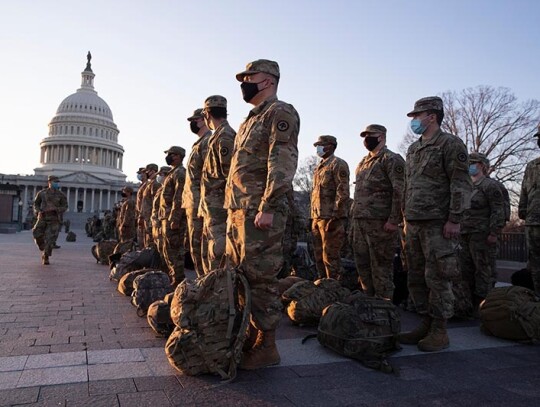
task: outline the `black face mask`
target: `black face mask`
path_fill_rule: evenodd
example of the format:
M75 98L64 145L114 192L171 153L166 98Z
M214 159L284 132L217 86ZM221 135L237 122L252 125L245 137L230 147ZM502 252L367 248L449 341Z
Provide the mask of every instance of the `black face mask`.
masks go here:
M198 133L200 129L196 121L194 120L190 122L190 128L193 133L198 134Z
M258 83L250 82L242 82L240 86L243 96L243 100L248 103L260 92L258 88L258 84L263 82L262 81Z
M123 192L122 191L121 196L125 198L126 196L127 198L127 194Z
M167 165L171 165L173 163L173 159L171 155L167 155L165 158L165 162L166 160Z
M540 148L540 133L534 136L537 137L537 143Z
M367 136L364 140L364 144L366 148L368 151L372 151L378 146L380 142L378 139L378 137L374 137Z

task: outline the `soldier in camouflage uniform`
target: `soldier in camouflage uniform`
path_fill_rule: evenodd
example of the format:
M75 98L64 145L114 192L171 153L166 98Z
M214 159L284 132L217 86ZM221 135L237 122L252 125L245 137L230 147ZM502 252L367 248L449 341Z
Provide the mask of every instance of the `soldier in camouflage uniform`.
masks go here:
M511 211L511 206L509 193L502 181L500 181L494 178L490 178L489 172L491 168L486 176L494 181L499 187L502 194L505 220L504 222L503 229L507 222L510 221ZM491 287L493 288L498 280L498 275L497 271L496 262L498 255L500 247L500 242L497 238L497 244L490 246L491 258L491 271L492 269Z
M289 213L287 219L285 229L282 240L283 264L278 275L279 279L287 277L290 273L293 266L293 260L297 247L298 238L300 233L304 233L306 226L305 220L295 200L292 186L287 195L289 209Z
M447 320L453 316L453 303L452 280L459 276L456 254L456 240L460 232L460 222L464 211L469 205L472 186L468 170L468 157L465 145L458 137L441 131L440 126L444 117L443 103L440 97L427 97L417 101L408 116L413 118L410 123L411 131L422 136L409 147L406 158L405 185L404 189L405 249L408 268L408 288L417 311L422 317L421 324L412 332L400 334L400 342L408 344L417 344L420 351L437 351L448 347Z
M227 122L227 100L221 95L212 95L205 100L203 113L206 126L214 131L209 139L207 152L204 162L201 177L201 195L198 215L203 218L203 251L202 255L204 274L218 268L225 251L225 240L227 217L227 211L224 207L224 200L225 188L234 146L234 140L236 133Z
M398 245L398 225L402 221L401 206L403 190L405 162L401 156L389 150L386 146L386 129L383 125L373 124L368 126L360 135L364 140L364 145L369 152L357 166L353 210L353 249L355 257L355 262L361 286L365 294L392 300L394 288L393 279L393 261L395 252Z
M156 180L158 187L154 196L152 204L151 222L152 228L152 241L160 255L161 261L161 265L160 269L165 272L168 272L168 267L164 257L164 252L163 239L161 231L161 222L159 218L159 211L161 199L161 195L163 188L163 183L165 178L172 168L168 166L161 166L156 178Z
M119 241L122 242L135 239L137 235L137 219L136 204L133 198L133 188L127 186L122 189L121 195L124 199L120 209L118 221Z
M182 165L182 161L185 156L185 150L181 147L177 146L173 146L165 151L167 164L172 166L172 169L163 181L163 187L160 198L159 211L159 218L161 222L161 232L163 240L163 255L168 267L172 286L175 287L185 278L184 269L184 262L185 248L184 244L187 226L186 223L185 211L182 207L182 196L185 180L186 171Z
M148 177L146 171L146 167L140 167L137 173L137 179L142 182L137 191L136 196L135 202L136 218L136 233L137 241L139 248L144 248L145 232L144 223L140 221L140 214L143 196L146 188L148 184Z
M36 223L33 228L33 237L35 242L42 254L42 265L49 265L49 258L52 253L53 246L60 227L61 219L63 214L67 209L68 205L66 196L60 189L59 178L55 176L48 176L48 187L38 192L34 200L33 206L37 219Z
M503 197L499 185L493 180L486 176L489 169L489 161L484 154L474 152L469 155L469 173L472 179L473 185L470 208L464 211L461 222L460 239L459 265L463 280L470 288L475 315L479 305L485 298L492 287L492 254L497 242L497 237L504 225L504 206Z
M145 170L147 179L140 203L138 223L144 232L142 236L143 241L139 243L140 247L154 247L152 235L152 222L151 224L152 205L155 194L160 185L156 179L159 170L157 164L147 164Z
M188 159L186 171L186 179L182 197L182 206L185 210L187 223L187 234L190 251L196 273L199 277L203 275L202 250L202 241L203 219L198 215L198 211L200 200L201 178L203 164L205 159L208 147L208 141L212 133L205 124L201 109L196 109L191 117L186 118L190 123L190 128L192 132L198 136L198 140L193 144L191 153Z
M525 220L527 244L528 250L528 260L527 269L531 272L536 295L540 297L540 187L540 158L536 158L527 164L522 183L518 211L519 218ZM540 124L538 130L534 137L538 137L538 145L540 148Z
M342 246L346 238L345 229L348 214L350 193L349 188L349 168L347 163L334 155L337 145L337 141L335 137L323 134L314 144L317 149L317 155L322 158L314 173L313 180L313 189L311 195L311 212L314 255L319 278L330 278L339 279L341 265L340 256Z
M228 211L226 252L234 266L240 266L250 284L252 296L251 330L240 367L246 369L255 369L280 363L280 358L275 341L275 332L283 313L279 293L277 276L284 260L281 245L288 213L287 194L291 187L298 160L298 138L300 119L294 107L277 99L277 89L280 76L278 63L268 60L258 60L248 64L245 71L236 76L241 85L244 100L254 106L240 128L235 140L235 146L225 192L225 207ZM254 345L253 339L256 332L257 337Z

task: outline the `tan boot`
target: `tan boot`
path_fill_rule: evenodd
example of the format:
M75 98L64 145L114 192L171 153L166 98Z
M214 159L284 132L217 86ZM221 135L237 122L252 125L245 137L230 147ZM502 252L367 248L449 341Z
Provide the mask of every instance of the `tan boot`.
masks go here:
M425 352L433 352L442 350L449 347L449 339L447 333L447 319L436 319L434 318L431 324L431 327L429 333L425 338L418 342L418 349Z
M259 331L256 343L250 351L244 353L240 365L240 369L249 370L253 370L269 366L275 365L280 363L280 358L275 341L275 330L270 330L268 331Z
M418 326L412 331L405 333L399 333L399 342L403 344L418 344L420 340L424 338L428 335L432 321L432 317L428 315L424 315L419 326Z
M258 336L259 331L251 324L249 324L247 331L247 335L243 345L242 350L244 352L246 352L252 349L256 343Z

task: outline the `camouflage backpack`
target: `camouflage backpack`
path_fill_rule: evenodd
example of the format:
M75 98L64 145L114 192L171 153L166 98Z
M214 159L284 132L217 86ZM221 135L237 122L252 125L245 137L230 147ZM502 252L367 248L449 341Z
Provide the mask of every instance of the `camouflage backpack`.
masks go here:
M342 286L337 280L326 278L314 281L302 281L295 284L283 293L282 300L288 302L287 313L293 323L301 325L317 325L325 307L344 298L350 294L350 290Z
M145 268L157 268L160 264L160 260L159 253L153 248L146 248L138 251L131 251L124 253L118 262L111 267L109 278L112 280L119 281L122 276L132 271L139 270Z
M367 296L360 291L356 291L342 301L332 304L325 309L319 323L317 337L320 343L324 346L331 349L340 354L358 360L367 367L389 373L396 371L388 362L386 358L391 354L400 349L398 342L398 335L400 331L400 315L396 307L391 301Z
M185 280L176 288L171 305L171 318L176 327L168 339L165 349L170 364L185 375L218 374L225 380L232 380L236 375L236 367L240 360L249 322L251 305L251 293L246 278L234 268L227 266L215 270L194 280ZM242 301L239 297L242 292Z
M147 321L158 337L163 337L167 338L172 332L174 328L174 324L172 321L170 313L173 293L168 293L164 299L153 302L149 307L147 313Z
M118 242L115 240L106 240L98 243L92 246L91 250L92 254L98 263L103 264L109 265L109 257L113 252L114 249Z
M133 291L131 295L131 302L137 309L137 315L141 317L145 316L150 305L157 300L162 300L169 293L173 291L169 277L166 273L158 270L150 270L143 274L136 277L133 283Z
M121 258L125 253L135 250L135 244L133 240L125 240L127 241L118 242L114 248L112 254L109 255L109 263L112 269L116 264Z
M133 285L135 278L146 273L151 269L140 269L142 270L137 270L129 272L123 275L120 279L118 283L117 290L121 293L126 296L131 296L134 289Z
M479 309L481 324L481 329L484 333L505 339L521 341L540 340L540 299L534 295L534 292L526 288L518 286L510 286L506 287L497 287L492 290L481 304Z
M70 231L69 231L66 236L66 241L69 242L75 242L76 240L76 234L74 232Z

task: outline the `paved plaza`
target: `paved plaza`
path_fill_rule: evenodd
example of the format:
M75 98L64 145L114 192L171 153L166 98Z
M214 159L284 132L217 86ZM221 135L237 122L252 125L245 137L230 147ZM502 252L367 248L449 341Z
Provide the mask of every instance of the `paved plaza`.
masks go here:
M33 243L30 231L0 235L0 405L51 406L328 406L540 406L540 346L519 344L481 335L477 321L451 321L448 328L452 347L442 352L427 354L419 352L415 346L405 346L389 360L400 369L400 375L390 375L371 370L354 361L343 358L321 347L315 338L301 345L301 339L316 329L294 327L285 316L278 332L278 346L283 359L281 365L252 372L240 371L234 383L224 384L215 376L187 377L170 368L164 353L165 340L156 337L144 318L139 318L129 300L116 290L116 284L108 280L108 267L96 263L89 250L93 243L81 230L77 230L77 243L65 242L65 233L61 233L58 243L63 247L53 252L50 266L41 266L39 251ZM406 331L419 321L416 315L403 311L402 326Z

